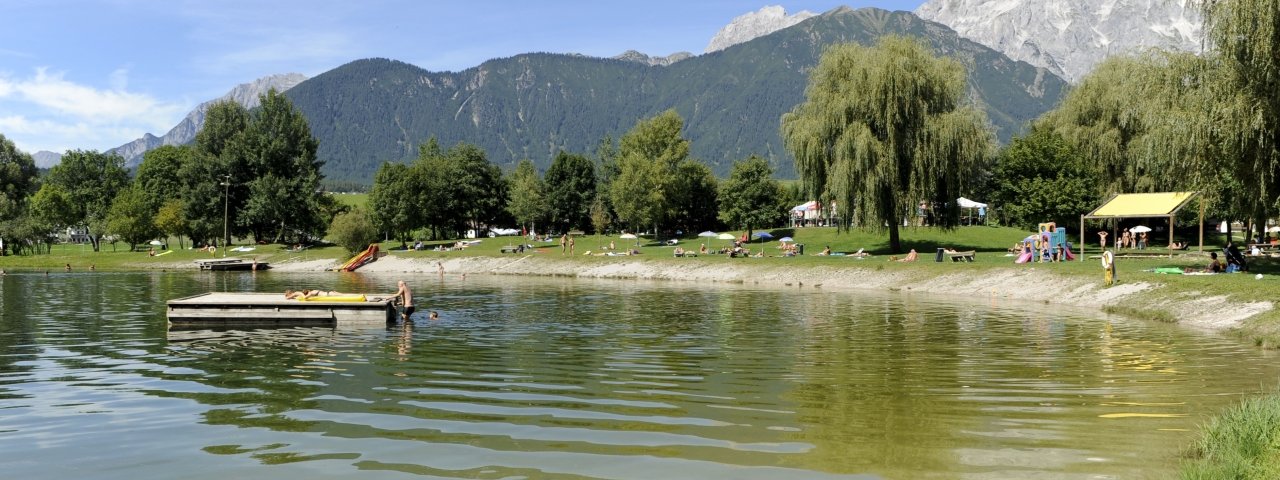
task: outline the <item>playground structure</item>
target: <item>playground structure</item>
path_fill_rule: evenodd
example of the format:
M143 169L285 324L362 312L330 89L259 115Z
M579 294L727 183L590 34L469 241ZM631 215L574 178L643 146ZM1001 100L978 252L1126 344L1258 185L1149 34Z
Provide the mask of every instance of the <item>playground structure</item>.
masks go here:
M1054 222L1038 224L1038 232L1023 239L1021 252L1017 256L1014 263L1048 262L1074 260L1075 256L1067 242L1066 231L1065 227L1057 227Z
M336 270L350 272L376 260L379 250L378 244L370 244L367 248L337 268Z

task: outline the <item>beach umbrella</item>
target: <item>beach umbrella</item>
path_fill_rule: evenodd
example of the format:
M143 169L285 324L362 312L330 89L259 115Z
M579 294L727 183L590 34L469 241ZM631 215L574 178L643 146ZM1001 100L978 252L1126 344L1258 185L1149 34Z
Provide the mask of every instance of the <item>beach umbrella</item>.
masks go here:
M618 238L625 239L637 239L637 237L635 234L625 233L627 234L623 234Z
M1138 233L1144 233L1151 232L1151 228L1141 225L1140 225L1130 229L1131 232Z
M761 243L764 243L765 240L773 238L773 237L770 233L761 231L762 232L757 232L753 234L753 236L761 239Z
M734 235L727 233L722 233L717 236L718 239L725 240L733 240L736 238Z
M715 232L709 231L705 231L698 234L698 237L717 237L719 234Z
M1273 226L1269 228L1268 227L1267 232L1274 233L1280 232L1280 226Z
M787 237L783 237L778 241L783 243L790 242L794 242L794 241L791 236L790 238L789 236Z

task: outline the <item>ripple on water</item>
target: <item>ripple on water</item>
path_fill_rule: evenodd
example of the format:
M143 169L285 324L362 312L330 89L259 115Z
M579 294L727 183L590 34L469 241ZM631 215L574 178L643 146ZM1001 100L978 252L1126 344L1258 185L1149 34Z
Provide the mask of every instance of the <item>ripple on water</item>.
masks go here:
M162 478L181 471L195 478L280 478L325 473L366 478L402 474L449 478L868 478L868 472L891 478L1125 478L1167 475L1200 418L1250 392L1265 389L1280 370L1261 352L1215 336L1043 306L1006 308L905 296L610 282L410 278L421 303L441 312L445 320L384 328L301 328L166 332L161 300L207 290L273 291L334 281L327 277L267 274L253 275L155 274L8 276L0 286L0 433L7 474L20 478L72 478L92 470L116 478ZM345 275L336 280L343 291L389 291L395 280Z

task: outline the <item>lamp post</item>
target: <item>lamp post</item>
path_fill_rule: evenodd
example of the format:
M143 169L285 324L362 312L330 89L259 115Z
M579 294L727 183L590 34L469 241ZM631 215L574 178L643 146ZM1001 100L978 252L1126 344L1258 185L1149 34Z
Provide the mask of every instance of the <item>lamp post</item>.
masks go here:
M219 184L224 186L224 240L222 256L226 257L229 240L229 230L228 226L229 210L229 187L231 184L230 180L231 176L229 173L223 176L224 180Z

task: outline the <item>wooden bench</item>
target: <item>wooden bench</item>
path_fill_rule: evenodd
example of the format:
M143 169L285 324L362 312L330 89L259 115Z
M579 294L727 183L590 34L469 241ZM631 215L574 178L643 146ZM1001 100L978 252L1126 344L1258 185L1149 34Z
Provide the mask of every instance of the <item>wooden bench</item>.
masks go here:
M946 256L950 258L954 262L958 262L962 261L973 262L975 259L976 251L970 250L972 251L948 252L944 252Z
M500 251L502 253L513 253L511 254L519 253L521 247L513 245L508 245L501 248Z

